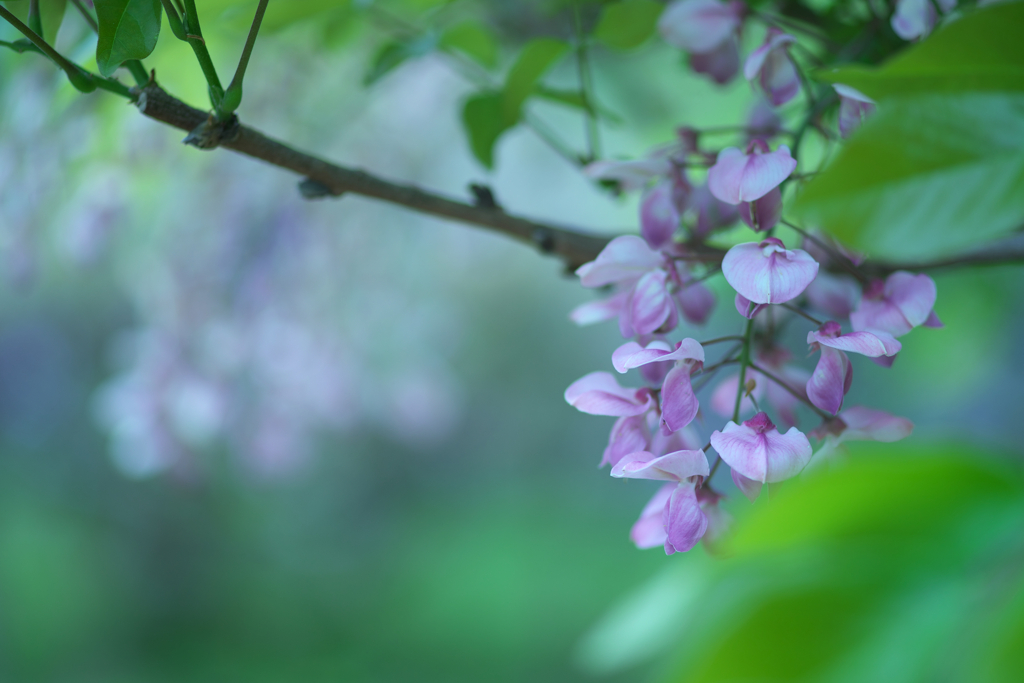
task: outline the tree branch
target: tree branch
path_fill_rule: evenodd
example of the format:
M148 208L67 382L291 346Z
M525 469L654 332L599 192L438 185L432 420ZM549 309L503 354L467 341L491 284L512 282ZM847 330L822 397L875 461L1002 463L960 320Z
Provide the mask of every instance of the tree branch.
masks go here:
M593 260L612 237L563 226L557 226L511 215L496 206L467 204L414 186L391 182L361 170L340 166L292 148L236 121L216 123L208 113L192 107L168 94L154 82L139 91L137 106L144 115L193 134L186 138L191 141L196 131L205 127L226 126L210 146L221 146L291 171L305 178L324 195L335 196L352 193L399 205L415 211L496 231L533 246L544 253L559 256L570 270ZM859 267L870 277L883 277L897 270L925 272L957 267L1024 263L1024 232L976 251L938 260L910 262L866 261ZM706 245L685 245L686 254L681 260L695 260L711 266L721 262L726 250ZM830 270L845 272L839 265L831 265Z
M330 196L352 193L400 205L419 212L495 230L532 245L542 252L559 256L571 270L594 259L611 238L566 227L560 227L510 215L499 208L467 204L408 185L394 183L357 169L346 168L294 149L246 126L237 126L218 145L291 171L305 177L324 188ZM190 133L206 125L213 125L207 112L196 109L171 96L154 83L141 90L137 104L144 115Z

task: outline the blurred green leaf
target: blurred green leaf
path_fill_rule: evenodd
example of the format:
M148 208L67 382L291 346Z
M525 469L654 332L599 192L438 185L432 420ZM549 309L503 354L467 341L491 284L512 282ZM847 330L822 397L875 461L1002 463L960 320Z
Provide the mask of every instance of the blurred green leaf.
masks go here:
M39 8L43 31L43 36L48 43L54 44L65 15L67 0L40 0ZM5 0L4 5L24 23L28 23L30 0Z
M496 39L491 32L477 22L467 21L447 29L442 35L440 42L441 47L456 50L470 57L480 64L488 68L494 68L498 62L498 47Z
M412 41L404 42L391 42L382 46L376 55L370 68L364 76L363 83L368 86L373 84L406 61L423 56L433 51L437 45L437 39L432 33L426 33Z
M494 168L493 147L502 133L515 125L519 117L510 121L504 117L504 95L499 92L484 92L469 98L463 107L463 123L469 139L471 149L475 157L488 169Z
M539 38L527 43L508 73L502 97L502 110L504 121L518 121L522 105L531 94L541 78L569 48L565 42L548 38Z
M931 94L888 100L847 143L825 173L814 178L797 197L793 210L809 223L822 226L843 241L877 258L926 258L952 253L1014 230L1024 222L1024 94L968 93L955 95Z
M577 90L570 90L551 88L540 85L535 88L534 95L543 99L558 103L595 114L597 116L612 122L622 122L621 117L600 106L593 106L585 101L581 93Z
M857 65L817 72L816 77L824 81L849 85L874 98L882 98L928 92L1024 91L1024 50L1021 46L1021 28L1024 24L1024 2L1009 2L980 9L946 25L926 40L905 50L882 66L874 69Z
M966 449L949 446L921 450L914 458L903 445L887 445L855 450L850 465L775 488L738 524L729 546L734 557L719 564L700 601L685 608L698 616L678 633L674 651L679 656L670 680L693 682L773 682L806 681L844 683L940 680L964 682L1021 680L1020 654L992 663L1019 641L1024 599L1004 600L1018 590L1024 576L1024 544L1018 531L1024 518L1024 484L1019 473Z
M622 0L624 1L606 5L603 9L599 20L593 32L595 38L612 48L625 50L637 47L649 39L655 30L659 16L664 8L663 4L649 0Z
M100 72L106 76L111 76L124 61L134 59L143 59L151 54L156 45L160 30L162 11L160 0L95 0L99 29L97 48L97 62Z

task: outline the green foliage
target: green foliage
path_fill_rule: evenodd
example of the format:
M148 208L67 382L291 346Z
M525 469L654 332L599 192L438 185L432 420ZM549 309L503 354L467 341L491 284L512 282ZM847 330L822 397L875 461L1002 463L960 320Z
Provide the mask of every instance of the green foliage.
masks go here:
M625 50L637 47L649 39L655 30L658 18L665 6L652 0L624 0L604 7L593 34L595 38L612 48Z
M986 682L1018 680L1024 664L1024 579L1019 561L1024 548L1018 529L1024 518L1024 481L1019 473L969 450L946 446L909 453L904 444L861 449L849 465L770 490L738 524L723 561L709 563L699 554L691 567L657 579L656 587L676 613L657 615L657 625L674 633L671 639L655 633L660 647L676 656L669 680L691 682L762 682L805 681L847 683L882 680L893 683L927 680ZM632 664L635 658L607 636L652 608L640 592L590 636L589 656L605 662ZM626 648L639 648L638 657L649 656L650 641L628 640Z
M945 255L1012 231L1024 223L1024 52L1019 47L1018 28L1024 20L1024 3L1010 3L973 12L874 71L850 66L821 76L826 79L851 85L879 99L878 112L847 143L825 173L812 180L798 197L794 209L807 222L819 224L844 241L879 258L927 258Z
M414 40L403 42L389 42L382 46L377 53L370 68L365 75L363 81L366 86L372 85L403 63L407 60L423 56L433 51L437 46L437 37L431 33L425 33Z
M918 45L906 50L876 69L854 65L818 72L815 77L828 82L847 84L876 99L926 92L1024 91L1024 51L1021 47L1020 29L1024 24L1024 2L1012 2L985 8L946 26Z
M95 0L99 29L99 37L97 47L97 62L100 72L109 77L125 60L142 59L151 54L156 45L160 30L162 10L160 0Z
M54 43L65 14L67 0L39 0L39 9L43 32L43 37L50 45ZM27 24L30 4L30 0L7 0L3 3L14 15Z
M496 67L498 62L498 44L493 34L477 22L468 21L456 25L444 31L440 40L440 46L446 49L458 51L466 55L488 69Z
M507 75L504 86L500 91L484 91L469 98L463 107L463 121L474 156L487 168L492 168L494 163L493 148L502 133L516 125L521 117L523 104L531 95L536 93L539 80L568 49L568 45L561 41L544 38L534 40L526 45Z

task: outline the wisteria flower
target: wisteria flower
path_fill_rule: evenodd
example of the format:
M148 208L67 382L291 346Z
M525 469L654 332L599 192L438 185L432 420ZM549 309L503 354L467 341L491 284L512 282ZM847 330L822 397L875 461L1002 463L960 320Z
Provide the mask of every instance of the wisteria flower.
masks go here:
M718 83L726 83L734 77L739 67L739 48L737 37L742 22L745 6L742 2L720 2L716 0L678 0L669 5L662 13L658 23L659 32L667 43L691 54L691 66L695 72L708 74Z
M714 308L716 302L715 295L701 282L693 279L688 276L681 276L681 283L674 295L679 310L685 319L692 324L699 325L706 323Z
M776 187L760 198L752 202L744 202L740 204L739 212L742 221L756 232L769 230L777 224L781 216L782 202L780 189Z
M609 442L603 454L599 466L610 465L614 466L627 454L639 451L645 451L649 449L651 431L647 424L647 414L640 414L620 417L614 424L609 436Z
M824 441L815 453L806 471L814 470L828 464L844 452L843 442L858 440L864 441L891 442L902 440L912 434L914 424L906 418L895 416L883 411L860 406L851 406L823 424L811 434Z
M938 19L938 14L931 0L897 0L895 11L891 18L891 25L895 33L904 40L914 40L926 37L933 29ZM937 0L938 5L942 12L948 14L957 6L957 0Z
M576 272L584 287L598 287L615 283L620 290L604 301L590 302L579 307L569 315L576 324L589 324L618 316L620 331L624 337L650 334L664 327L671 329L676 325L678 313L669 289L670 275L663 267L666 261L659 252L651 249L643 239L635 236L622 236L611 240L594 261L583 265Z
M832 86L840 98L839 117L839 129L842 137L846 138L860 125L862 121L873 113L876 108L876 102L859 91L847 85L837 83Z
M893 356L900 350L901 344L890 334L880 331L858 331L843 335L839 323L828 321L820 329L808 332L807 341L812 351L821 350L820 360L806 385L808 398L817 408L833 414L837 414L852 383L852 366L845 352L854 352L870 357Z
M650 389L644 388L637 389L621 387L613 375L607 372L598 371L591 373L576 381L566 389L564 396L568 403L582 412L595 415L622 417L641 415L654 406L654 400Z
M652 249L661 249L671 244L674 235L680 224L680 209L674 196L674 181L666 180L653 187L643 197L640 208L640 223L641 235Z
M793 99L800 90L800 82L798 72L788 52L787 45L797 42L795 38L774 28L770 28L766 37L765 43L751 54L744 65L744 74L747 80L752 82L757 81L773 106L779 106Z
M805 435L794 427L789 429L785 434L780 433L765 413L761 412L739 425L731 421L720 431L715 431L711 437L711 443L725 463L745 478L762 483L770 483L782 481L798 474L811 458L812 449Z
M753 242L736 245L727 252L722 262L722 270L726 280L739 294L755 304L775 304L787 302L800 295L815 278L819 268L818 264L809 254L799 249L787 250L780 239L770 237L759 243Z
M763 140L758 139L750 142L746 153L735 147L725 148L720 152L714 165L708 171L708 186L711 192L717 199L730 204L736 204L758 200L780 185L796 168L797 162L792 157L788 146L782 144L772 153Z
M849 276L841 275L834 275L825 271L819 271L818 275L807 288L805 292L808 301L814 309L828 314L830 318L841 319L848 318L852 312L860 303L862 292L856 280Z
M708 519L698 500L697 489L709 473L707 458L702 450L682 450L657 457L647 452L638 452L625 456L611 470L612 477L663 480L672 482L660 490L645 508L631 535L638 547L652 547L654 539L661 539L667 555L692 549L705 533L708 527ZM659 533L657 514L660 510L661 516Z
M695 187L691 194L689 205L697 214L695 224L692 231L694 238L702 239L718 229L732 225L739 217L738 211L735 205L723 201L714 196L706 184Z
M897 271L888 276L885 281L877 280L871 283L865 292L859 306L849 317L854 330L881 330L898 338L918 326L943 327L933 309L937 296L937 290L934 282L929 276L922 274L915 275L905 271Z
M683 428L695 418L699 408L699 404L691 384L691 375L703 367L704 351L700 344L693 339L687 338L677 344L674 349L664 342L658 341L651 342L647 347L641 347L637 342L628 342L617 349L613 354L613 365L618 372L625 373L630 369L657 362L674 361L676 366L667 374L661 389L662 426L671 433Z

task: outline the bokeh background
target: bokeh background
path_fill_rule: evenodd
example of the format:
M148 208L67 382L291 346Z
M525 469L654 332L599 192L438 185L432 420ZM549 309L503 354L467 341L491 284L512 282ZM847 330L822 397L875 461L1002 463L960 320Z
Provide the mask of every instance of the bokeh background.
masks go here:
M611 479L596 467L612 420L579 415L561 399L565 386L589 371L610 368L609 354L620 342L613 324L579 330L567 320L568 310L591 297L558 264L500 236L423 217L357 197L309 203L299 196L295 177L226 151L206 153L180 145L181 134L144 118L113 95L80 96L44 59L2 51L0 58L0 660L2 681L514 681L641 680L657 672L642 656L608 657L593 629L616 604L709 560L701 552L671 557L632 548L627 533L652 488ZM248 125L342 163L465 198L471 180L489 183L503 206L516 213L611 233L636 230L636 199L609 196L523 127L503 137L493 173L474 162L459 123L460 104L473 87L437 54L412 61L366 89L362 82L385 28L335 11L269 28L256 47L241 115ZM937 273L942 330L917 330L891 371L860 362L850 399L912 418L918 448L969 448L981 459L1020 452L1019 421L1024 395L1018 368L1024 306L1017 268ZM597 93L622 122L603 128L607 156L635 157L672 138L675 125L739 124L755 102L745 82L721 89L687 75L676 52L656 41L628 54L594 54ZM468 10L513 36L568 33L567 16L538 3L473 3ZM167 32L149 65L167 90L202 107L205 85L188 49ZM204 33L222 73L236 60L254 2L210 2ZM581 149L584 130L577 111L535 102L532 113ZM720 307L706 329L686 332L700 339L736 332L729 294L716 281ZM58 41L85 64L94 45L78 18L69 16ZM575 71L566 61L549 78L572 85ZM725 239L748 240L744 227Z

